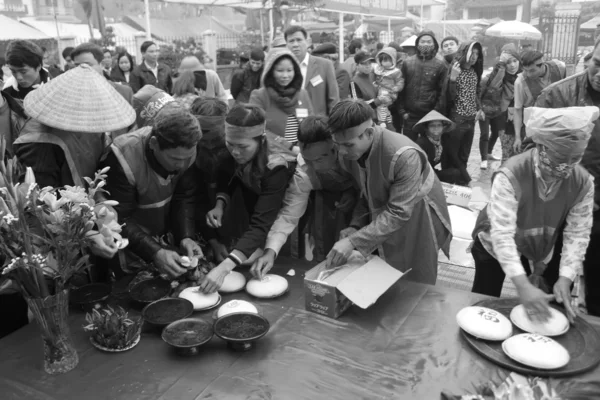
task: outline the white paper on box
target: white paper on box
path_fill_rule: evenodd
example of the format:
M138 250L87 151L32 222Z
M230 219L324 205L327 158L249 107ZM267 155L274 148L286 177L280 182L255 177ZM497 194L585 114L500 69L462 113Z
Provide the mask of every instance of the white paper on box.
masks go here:
M448 204L452 204L467 208L471 199L472 193L472 189L468 187L454 185L443 182L442 183L443 190Z
M351 301L363 309L367 308L376 302L379 297L384 293L399 279L404 275L402 272L392 267L379 257L375 256L360 268L358 268L337 285L337 289L347 297Z

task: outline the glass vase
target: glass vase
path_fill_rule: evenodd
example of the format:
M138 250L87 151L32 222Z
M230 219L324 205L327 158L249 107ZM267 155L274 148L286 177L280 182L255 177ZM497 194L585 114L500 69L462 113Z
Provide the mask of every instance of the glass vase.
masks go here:
M47 373L52 374L66 373L74 368L78 363L78 356L71 339L68 323L68 290L64 290L54 295L43 298L35 298L25 297L31 311L41 330L44 349L44 368Z

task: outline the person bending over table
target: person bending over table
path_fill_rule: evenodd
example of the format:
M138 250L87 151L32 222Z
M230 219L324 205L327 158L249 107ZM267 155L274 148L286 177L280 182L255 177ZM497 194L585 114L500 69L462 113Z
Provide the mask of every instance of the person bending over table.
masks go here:
M445 197L441 184L428 161L427 156L416 144L407 137L375 125L373 121L373 109L363 101L348 99L340 102L334 106L329 117L329 125L344 161L342 167L351 173L360 186L362 196L354 211L354 217L349 229L345 231L345 237L336 243L326 259L329 267L344 264L354 249L367 256L375 252L389 264L402 271L412 270L407 276L410 280L431 284L436 283L438 252L440 248L448 255L451 238L451 226Z
M220 288L226 275L245 261L258 248L263 246L268 232L274 222L281 207L292 169L285 157L281 154L270 153L265 132L265 112L256 105L238 103L230 110L225 120L225 137L227 147L236 164L233 176L226 170L219 170L216 205L207 215L207 224L214 228L222 227L225 210L234 191L240 187L247 212L250 217L248 228L234 246L227 258L205 276L200 285L200 290L205 293L211 293Z
M170 102L160 109L153 120L152 125L115 138L103 166L109 166L106 189L111 199L120 202L114 209L118 214L119 223L124 224L123 235L129 239L129 247L119 252L118 262L110 266L116 275L132 274L152 266L170 278L176 278L187 271L179 254L157 240L171 229L176 243L188 257L202 256L201 247L191 239L195 235L194 222L194 198L196 187L195 176L189 168L195 161L197 145L202 133L197 119L175 102Z
M579 164L591 136L594 122L599 116L598 107L580 107L557 109L547 109L532 107L525 110L528 133L537 147L509 159L494 175L489 204L480 214L473 232L474 243L472 251L476 267L473 292L499 297L506 275L514 282L521 302L534 320L544 321L550 316L548 302L554 298L565 306L568 318L572 321L576 315L576 308L571 305L571 286L581 270L591 231L594 193L593 177ZM548 264L552 257L559 232L564 225L563 244L558 275ZM553 288L553 295L546 294L541 288L546 288L546 284Z
M332 139L327 117L319 116L309 116L300 125L298 136L300 151L295 172L286 191L283 206L267 237L264 254L254 262L251 273L260 280L273 267L275 258L291 233L298 225L301 218L306 212L312 190L321 197L314 202L320 205L314 207L314 225L313 233L317 239L317 248L321 247L322 256L327 254L342 230L348 226L350 214L356 202L356 184L353 177L341 168L338 159L338 151ZM335 215L334 220L326 217L332 213Z

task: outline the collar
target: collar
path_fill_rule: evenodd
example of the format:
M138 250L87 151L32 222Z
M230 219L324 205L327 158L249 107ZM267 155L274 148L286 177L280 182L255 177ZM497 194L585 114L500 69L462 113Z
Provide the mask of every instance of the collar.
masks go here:
M158 61L155 68L150 67L144 59L144 64L148 70L152 71L157 70L158 70L160 63L159 65Z
M170 176L169 172L159 163L149 145L147 145L146 150L146 157L150 166L160 177L164 179L168 179Z
M307 52L304 59L303 60L300 64L303 65L309 66L308 65L310 54Z
M48 71L44 68L42 67L40 70L40 83L32 85L29 89L36 89L49 81L49 75ZM12 87L15 91L19 92L19 89L18 82L14 76L11 76L5 83L3 89L10 87Z

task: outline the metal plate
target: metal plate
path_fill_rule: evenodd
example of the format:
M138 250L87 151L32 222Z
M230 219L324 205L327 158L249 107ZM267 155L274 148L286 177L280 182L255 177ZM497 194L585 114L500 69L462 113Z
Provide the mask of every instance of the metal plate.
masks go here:
M526 366L515 361L505 355L502 349L502 341L489 341L478 339L460 329L464 338L471 347L482 356L502 367L523 374L544 377L557 377L580 374L594 368L600 361L600 336L592 326L582 318L578 317L565 335L552 338L567 349L571 358L569 363L563 368L552 370L542 370ZM518 299L499 299L485 300L475 303L474 306L488 307L501 313L510 319L510 311L519 303ZM513 336L525 332L513 325ZM551 305L562 313L566 312L557 306Z

